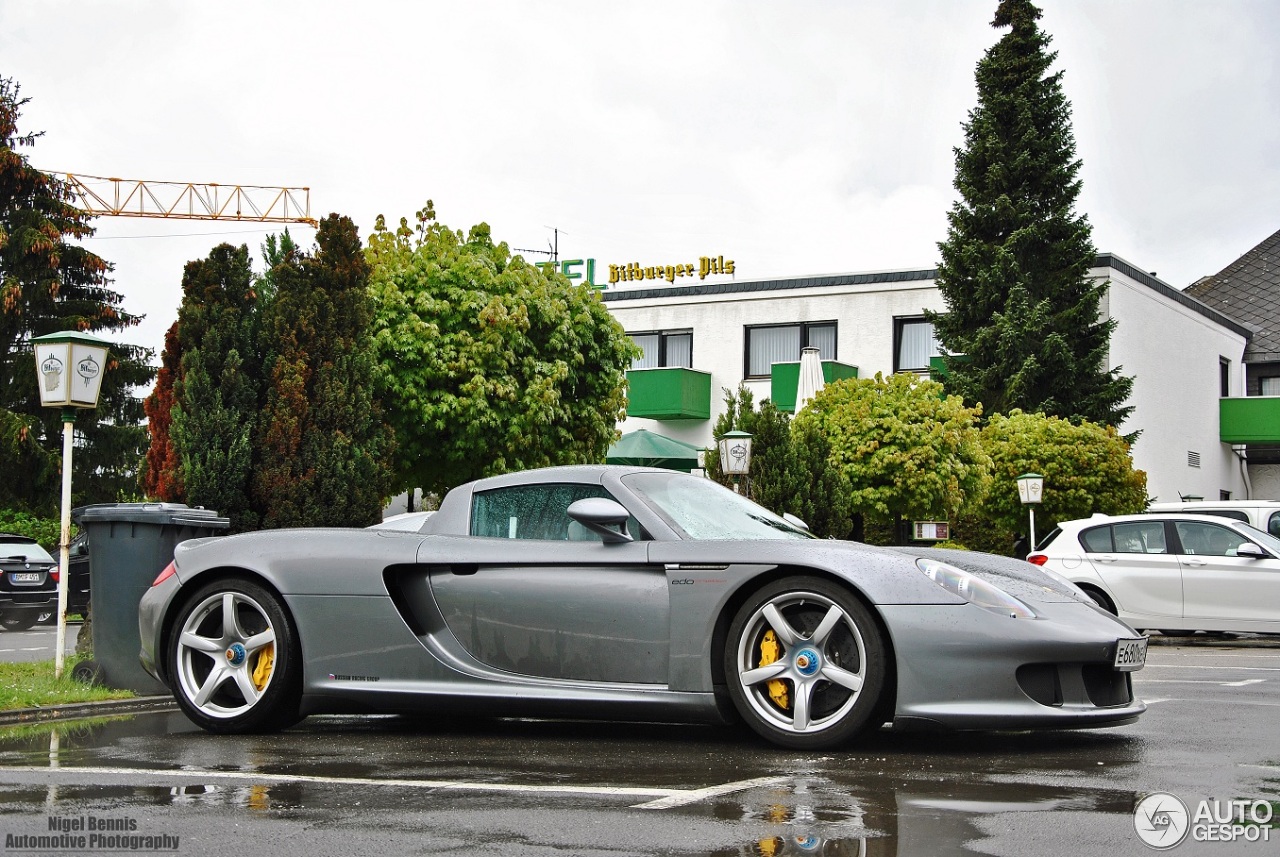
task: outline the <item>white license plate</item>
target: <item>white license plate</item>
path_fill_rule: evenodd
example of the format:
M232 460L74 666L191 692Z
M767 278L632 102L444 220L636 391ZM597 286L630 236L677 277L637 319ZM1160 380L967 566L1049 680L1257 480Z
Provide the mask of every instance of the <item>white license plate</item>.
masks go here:
M1147 653L1148 641L1146 637L1133 639L1118 639L1116 653L1114 661L1114 668L1118 671L1135 671L1144 667Z
M42 573L38 572L19 572L10 574L11 581L14 583L39 583L42 578Z

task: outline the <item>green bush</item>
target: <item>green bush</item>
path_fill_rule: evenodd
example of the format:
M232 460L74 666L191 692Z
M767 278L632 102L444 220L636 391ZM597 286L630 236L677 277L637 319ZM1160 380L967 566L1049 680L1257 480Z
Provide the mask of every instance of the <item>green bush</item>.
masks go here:
M59 519L35 516L27 512L9 509L0 509L0 531L26 536L34 539L49 552L55 554L60 544L61 524ZM75 536L75 528L73 524L71 536Z

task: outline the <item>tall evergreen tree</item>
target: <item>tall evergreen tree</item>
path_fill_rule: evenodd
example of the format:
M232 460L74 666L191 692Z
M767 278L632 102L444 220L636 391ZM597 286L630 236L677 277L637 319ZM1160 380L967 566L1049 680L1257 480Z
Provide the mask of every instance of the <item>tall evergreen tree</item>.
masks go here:
M937 284L947 304L947 313L930 314L939 340L947 352L947 388L990 414L1021 410L1118 427L1133 408L1125 405L1133 380L1106 366L1114 319L1099 319L1099 306L1108 284L1088 277L1096 258L1087 217L1074 211L1081 185L1068 103L1061 88L1062 72L1048 73L1057 54L1047 50L1051 38L1037 27L1041 11L1028 0L1000 0L992 26L1010 29L977 65L978 104L964 125L965 145L955 150L958 199L950 212L947 240L941 242Z
M32 167L20 149L32 147L40 134L18 132L21 110L28 100L20 97L20 86L10 78L0 78L0 407L15 416L0 420L0 446L10 447L33 435L52 456L61 449L61 417L57 410L40 407L30 338L67 329L108 334L136 325L141 318L123 311L121 295L109 289L110 264L74 242L92 236L91 216L71 205L72 194L65 183ZM138 463L146 446L142 402L131 393L135 387L149 384L155 374L148 364L154 352L128 344L114 344L104 371L98 409L78 420L74 503L113 501L136 493ZM53 473L52 481L30 484L33 503L46 511L55 508L59 489L55 472L41 469L29 473L31 481Z
M267 344L265 404L258 430L259 461L254 480L254 496L266 527L338 525L359 526L378 521L390 484L391 432L373 395L374 360L370 335L372 308L367 288L369 269L354 223L334 213L320 223L315 253L288 252L270 274L276 291L262 321L263 342Z
M170 437L173 453L181 464L181 480L185 502L214 509L230 518L233 530L255 529L259 521L250 499L255 424L259 407L262 374L256 350L254 309L256 297L247 247L219 244L206 259L187 263L183 279L183 297L177 324L178 371L173 381Z
M143 404L148 420L150 441L139 485L145 495L169 502L182 502L185 498L181 461L174 444L171 431L175 386L180 369L181 353L178 334L178 324L175 320L166 333L161 365L154 388Z

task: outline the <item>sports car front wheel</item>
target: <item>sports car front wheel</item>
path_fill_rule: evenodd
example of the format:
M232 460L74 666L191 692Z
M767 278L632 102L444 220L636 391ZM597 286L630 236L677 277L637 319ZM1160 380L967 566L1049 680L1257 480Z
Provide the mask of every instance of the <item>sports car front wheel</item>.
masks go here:
M739 713L758 734L781 746L800 749L821 749L841 746L869 725L885 686L886 654L881 632L868 609L844 588L819 578L793 577L777 581L759 590L742 606L730 626L725 655L725 670L731 696Z
M211 732L251 732L278 729L296 722L300 692L300 651L295 631L277 596L252 581L225 578L202 587L187 600L177 616L169 647L169 668L176 699L189 718Z

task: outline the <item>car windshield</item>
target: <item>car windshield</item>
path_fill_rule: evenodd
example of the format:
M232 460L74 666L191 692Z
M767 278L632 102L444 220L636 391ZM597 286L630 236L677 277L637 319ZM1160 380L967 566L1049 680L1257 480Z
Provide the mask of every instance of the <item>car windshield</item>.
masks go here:
M49 563L53 562L52 557L37 543L23 539L24 540L0 540L0 561L12 561Z
M641 473L623 477L626 486L644 497L655 511L690 540L768 539L806 539L814 536L751 501L707 478L679 474Z
M1274 554L1280 557L1280 539L1266 532L1256 528L1248 524L1237 524L1237 528L1253 540Z

